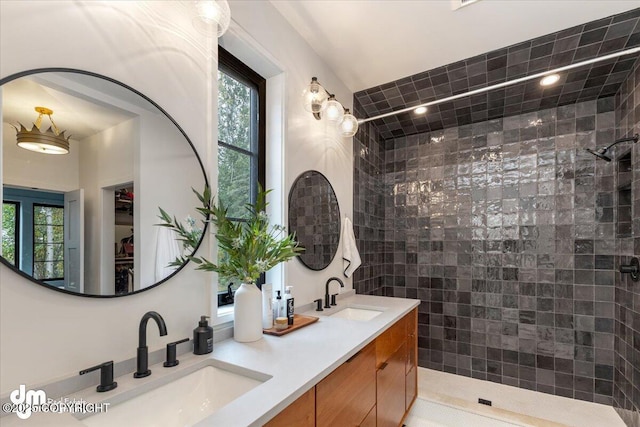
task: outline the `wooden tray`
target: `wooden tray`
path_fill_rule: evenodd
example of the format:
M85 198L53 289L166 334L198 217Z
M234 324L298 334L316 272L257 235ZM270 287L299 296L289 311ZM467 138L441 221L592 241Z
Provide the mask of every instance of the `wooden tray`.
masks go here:
M297 314L294 314L294 321L293 325L288 326L287 329L280 330L276 330L275 328L264 329L263 332L265 334L280 336L285 335L289 333L318 321L319 318L314 316L309 316Z

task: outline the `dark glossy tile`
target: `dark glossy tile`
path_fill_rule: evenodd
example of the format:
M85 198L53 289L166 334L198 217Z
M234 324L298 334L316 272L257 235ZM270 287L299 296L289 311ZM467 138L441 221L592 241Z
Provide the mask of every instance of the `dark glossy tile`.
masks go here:
M640 63L627 59L567 75L567 86L581 86L573 92L552 95L574 103L521 113L517 105L534 107L533 87L506 88L498 98L490 94L442 104L437 120L450 126L445 130L428 132L433 121L420 121L408 114L386 124L364 124L354 139L354 226L363 263L353 276L356 292L419 299L419 358L420 366L624 408L638 408L640 368L640 287L618 273L618 267L640 252L640 238L620 236L620 220L640 231L640 190L621 198L617 191L617 164L597 160L582 150L608 144L635 131L640 120ZM584 34L613 27L616 19L594 23L588 31L563 31L549 56L543 39L428 72L383 87L378 91L410 96L411 86L429 88L433 76L437 86L472 83L465 73L469 65L478 74L528 65L533 54L536 60L557 55L557 49L601 49L618 38L607 38L577 47ZM618 71L626 76L608 97L580 101L602 77L616 80ZM372 104L390 100L372 93L355 95L354 108L359 114ZM495 120L474 121L479 112L495 107ZM633 183L640 182L639 169L632 165ZM640 18L640 11L629 15L619 23ZM640 143L634 148L634 159L640 158ZM510 66L508 61L518 61L526 54L527 60ZM621 212L619 202L634 208ZM417 133L407 136L404 130L411 128ZM514 115L503 115L511 107Z

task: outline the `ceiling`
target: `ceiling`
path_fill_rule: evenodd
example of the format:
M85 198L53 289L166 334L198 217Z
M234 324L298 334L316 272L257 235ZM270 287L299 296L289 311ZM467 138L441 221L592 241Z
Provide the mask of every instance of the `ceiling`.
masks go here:
M558 0L551 1L529 0L508 1L482 0L453 11L454 0L393 1L331 0L318 1L270 0L276 8L307 41L353 93L369 88L514 44L638 7L638 0L610 0L592 1Z
M558 73L560 79L556 84L546 87L541 86L539 78L517 83L519 79L567 66L583 63L615 53L640 48L640 8L539 37L504 48L496 50L354 93L354 112L357 117L373 117L425 103L444 100L456 95L460 98L429 106L427 114L418 114L410 111L374 120L382 139L403 136L516 115L615 95L628 76L640 56L639 52L602 60ZM486 87L515 82L506 87L482 91ZM476 89L483 92L468 96L463 95Z
M2 120L15 126L20 123L30 130L38 115L33 108L39 106L50 108L53 112L52 117L58 128L74 140L81 140L132 118L142 109L148 110L153 107L138 95L108 81L81 74L59 72L61 73L41 73L25 76L8 82L2 85ZM42 120L42 132L50 126L48 117Z

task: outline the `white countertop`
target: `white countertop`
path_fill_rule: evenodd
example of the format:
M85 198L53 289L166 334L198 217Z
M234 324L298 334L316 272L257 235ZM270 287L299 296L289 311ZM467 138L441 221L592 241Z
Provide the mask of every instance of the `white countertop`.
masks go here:
M281 337L264 335L263 339L253 343L239 343L229 339L215 344L213 353L202 356L188 354L179 357L180 365L172 369L163 368L161 364L151 366L152 375L142 379L133 379L131 374L114 379L118 382L118 388L108 393L97 393L94 387L75 393L71 397L81 398L89 402L107 401L135 388L155 388L154 382L180 375L180 371L212 358L271 376L272 377L195 425L200 427L209 426L242 427L263 425L326 376L419 304L418 300L360 295L339 300L337 307L320 312L311 311L303 314L320 316L319 321ZM13 414L2 418L2 426L81 426L82 423L69 414L39 414L34 414L27 420L20 420ZM327 317L345 307L355 305L381 309L382 313L371 320L361 321Z

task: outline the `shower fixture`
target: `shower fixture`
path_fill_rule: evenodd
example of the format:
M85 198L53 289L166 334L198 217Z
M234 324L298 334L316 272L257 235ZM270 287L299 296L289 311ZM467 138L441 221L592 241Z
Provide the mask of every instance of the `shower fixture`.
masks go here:
M624 265L620 265L619 270L621 274L630 274L632 280L636 282L640 280L640 260L636 257L632 257L629 264Z
M633 141L634 144L639 141L640 135L636 133L633 137L625 138L620 139L613 142L612 144L597 151L587 148L586 151L592 154L598 158L602 159L608 162L612 162L612 158L607 154L610 149L614 146L620 143L628 142Z

